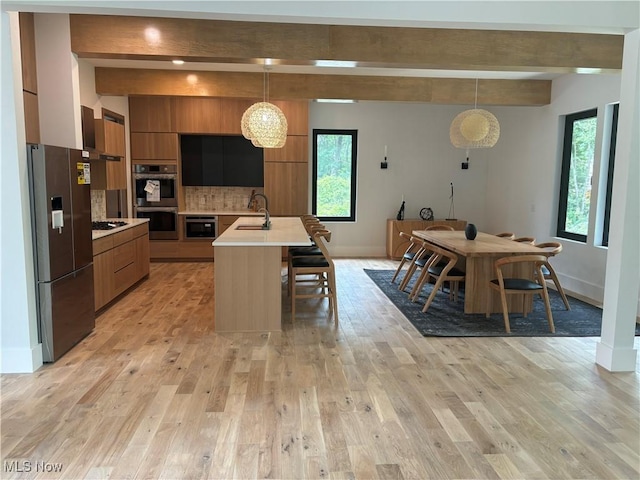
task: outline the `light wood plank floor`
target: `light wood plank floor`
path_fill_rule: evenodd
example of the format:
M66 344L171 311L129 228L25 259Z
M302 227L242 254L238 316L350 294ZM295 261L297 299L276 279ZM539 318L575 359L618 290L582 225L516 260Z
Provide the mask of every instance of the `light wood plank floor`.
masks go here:
M612 374L594 365L596 338L422 338L363 272L361 268L395 268L395 261L339 259L337 263L340 324L337 329L326 316L327 301L299 301L299 318L293 323L286 304L283 332L268 334L216 334L213 329L213 265L204 263L152 264L150 278L98 318L95 332L58 362L29 375L3 375L1 384L2 478L183 479L321 478L344 479L639 479L639 379L636 373Z

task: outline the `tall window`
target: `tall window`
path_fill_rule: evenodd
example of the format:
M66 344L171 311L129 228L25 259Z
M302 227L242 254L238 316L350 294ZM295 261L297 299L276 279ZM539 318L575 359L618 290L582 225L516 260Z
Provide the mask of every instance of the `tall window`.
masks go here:
M335 221L355 221L356 203L357 130L333 130L313 129L313 173L312 196L312 212L322 220Z
M613 110L610 142L607 181L605 206L602 243L604 246L608 246L609 230L611 204L615 158L618 117L619 104L613 104Z
M558 215L557 235L561 237L586 242L588 229L593 167L594 160L597 118L597 108L587 111L567 115L565 122L564 142Z

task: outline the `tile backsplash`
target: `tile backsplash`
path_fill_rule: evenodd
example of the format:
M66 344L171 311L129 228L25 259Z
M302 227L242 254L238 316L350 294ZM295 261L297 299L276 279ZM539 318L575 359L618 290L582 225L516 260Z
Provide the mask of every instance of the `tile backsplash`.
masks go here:
M104 220L106 217L106 190L95 190L91 189L91 217L93 221Z
M203 186L201 187L183 187L185 191L185 210L190 211L221 211L225 210L230 211L246 210L252 191L259 193L263 193L264 188L242 187L219 187Z

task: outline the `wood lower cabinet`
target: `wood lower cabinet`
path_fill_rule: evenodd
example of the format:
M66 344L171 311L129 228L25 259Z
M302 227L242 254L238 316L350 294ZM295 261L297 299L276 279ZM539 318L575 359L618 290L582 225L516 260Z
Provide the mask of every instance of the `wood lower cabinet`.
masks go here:
M149 247L148 224L144 223L113 234L102 237L93 241L93 259L95 310L98 311L141 279L149 274Z
M417 219L399 220L387 219L386 248L387 257L394 260L400 260L408 247L410 242L400 236L400 232L411 234L413 230L423 230L429 226L436 225L450 225L456 230L464 230L467 223L465 220L438 220L428 221Z
M218 215L218 228L217 235L219 236L231 226L239 217L235 215Z

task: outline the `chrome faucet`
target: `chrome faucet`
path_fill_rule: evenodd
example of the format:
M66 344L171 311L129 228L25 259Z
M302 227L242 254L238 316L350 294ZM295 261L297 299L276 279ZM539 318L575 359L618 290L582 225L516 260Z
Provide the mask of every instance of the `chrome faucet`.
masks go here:
M250 198L249 201L249 206L255 199L255 197L261 197L264 199L265 207L259 210L260 211L264 210L265 214L265 221L262 226L263 229L266 230L270 229L271 224L270 219L270 215L268 209L268 199L264 194L258 193L253 193Z

